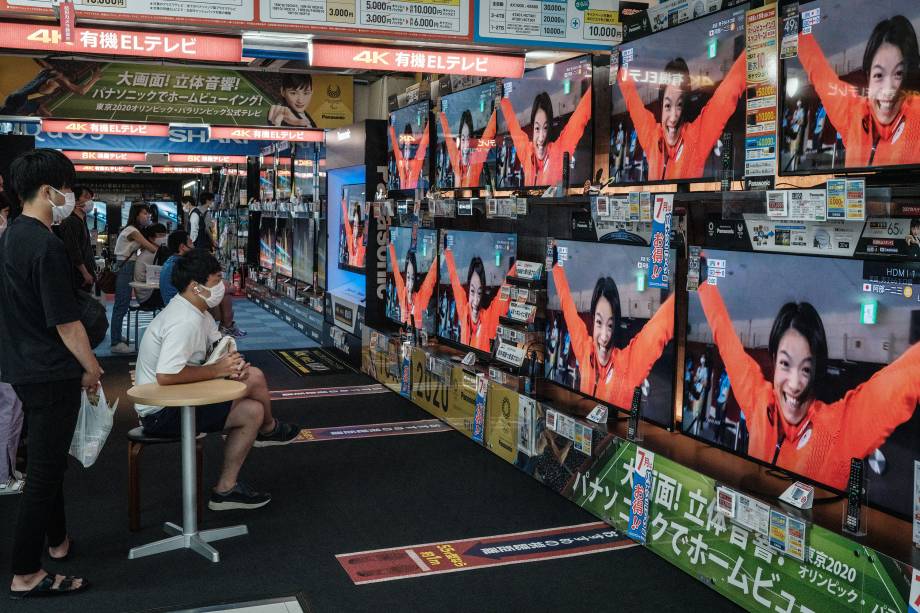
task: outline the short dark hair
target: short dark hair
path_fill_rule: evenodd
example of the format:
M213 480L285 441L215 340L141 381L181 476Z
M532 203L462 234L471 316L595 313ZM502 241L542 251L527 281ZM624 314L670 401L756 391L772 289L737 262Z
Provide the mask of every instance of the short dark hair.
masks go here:
M74 185L76 177L73 163L60 151L52 149L36 149L19 155L11 164L9 172L13 189L22 202L34 199L42 185L48 185L56 189L68 188Z
M129 226L133 226L137 229L137 220L139 213L146 211L149 215L150 209L146 203L140 202L135 202L130 206L127 224Z
M598 279L595 286L590 305L591 320L593 327L594 313L601 297L605 298L611 305L614 314L613 333L610 340L612 346L616 346L615 342L618 335L621 313L620 301L617 286L615 282L611 277L606 276Z
M910 21L902 15L896 15L878 23L873 30L867 42L862 63L862 69L868 81L874 58L879 49L885 42L897 47L902 53L906 67L905 76L902 87L915 87L917 83L918 67L920 67L920 51L916 33Z
M282 90L289 89L313 89L312 75L308 73L284 73L282 77L281 88Z
M920 227L920 218L912 218L910 224L910 230L912 230L915 228Z
M194 204L194 199L189 195L183 195L181 199L181 203L183 204L187 203L192 204Z
M467 282L467 288L468 288L474 273L479 275L483 289L483 296L481 304L486 307L490 301L487 300L487 296L485 291L486 287L486 274L483 260L478 256L474 256L471 261L468 269Z
M785 333L791 328L795 330L805 338L813 355L813 372L803 396L807 398L816 396L819 389L826 370L828 355L827 339L823 323L816 309L809 302L789 302L782 306L774 321L769 338L769 352L775 368L775 363L778 352L779 343Z
M174 266L171 277L172 284L179 293L184 292L193 280L201 284L206 284L210 275L221 272L221 266L219 262L207 249L192 249L182 257L178 258Z
M459 129L457 134L458 138L462 133L463 126L466 125L468 126L469 133L472 138L474 128L473 123L472 115L470 110L467 109L462 112L460 119L460 124Z
M668 85L673 85L679 87L682 92L682 99L685 99L690 89L690 72L686 61L681 57L677 57L666 64L664 71L669 77L668 82L660 86L659 91L659 107L663 106L665 91ZM679 83L674 83L674 75L679 76ZM686 118L686 111L681 119Z
M85 193L89 193L90 197L95 197L95 193L92 189L85 185L79 184L81 185L74 185L72 188L73 193L76 200L79 200Z
M533 126L537 112L542 109L547 117L547 122L551 129L554 118L554 113L551 99L548 93L544 91L540 93L535 97L531 114L531 126Z
M199 197L199 203L204 204L214 200L214 194L210 192L202 192Z
M408 252L405 259L405 268L406 280L408 280L408 267L410 263L412 265L413 275L413 287L417 287L418 272L418 268L416 254L414 249Z
M142 235L145 239L150 240L159 234L167 234L168 231L164 224L159 223L155 223L141 229L140 231Z
M167 246L170 252L174 254L178 254L181 246L187 244L189 237L188 232L181 230L176 230L169 234L167 241Z

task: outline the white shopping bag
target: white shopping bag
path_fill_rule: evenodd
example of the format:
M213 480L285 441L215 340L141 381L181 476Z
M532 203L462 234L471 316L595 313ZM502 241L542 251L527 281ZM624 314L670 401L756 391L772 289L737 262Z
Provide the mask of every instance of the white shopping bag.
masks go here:
M100 386L98 400L94 405L85 390L82 393L82 403L70 449L70 454L76 458L84 467L89 467L94 464L113 426L113 418L118 404L118 400L109 408L104 392Z

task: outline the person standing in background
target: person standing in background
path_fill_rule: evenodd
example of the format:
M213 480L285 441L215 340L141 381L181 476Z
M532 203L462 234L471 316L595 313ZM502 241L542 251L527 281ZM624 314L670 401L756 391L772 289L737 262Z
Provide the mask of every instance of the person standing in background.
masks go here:
M97 391L103 372L90 347L72 283L71 268L63 243L50 231L55 208L73 207L74 197L70 189L76 179L73 164L59 150L41 149L21 154L11 165L12 182L23 203L22 213L11 224L0 240L0 359L3 381L12 385L23 405L28 424L29 453L27 478L19 508L11 556L12 566L11 598L21 598L79 592L90 585L82 578L50 574L42 567L43 549L53 559L66 559L72 542L67 532L63 488L67 458L81 404L81 389Z
M13 388L8 384L0 382L0 487L12 485L12 479L16 477L15 468L16 457L23 421L22 405ZM8 227L12 207L9 198L3 190L3 178L0 174L0 238ZM0 380L2 380L2 372L0 372Z
M78 185L72 188L76 201L75 207L70 216L63 220L58 228L58 235L63 242L69 259L71 263L75 287L89 292L95 282L95 251L86 221L86 214L93 209L94 192L86 186Z
M115 249L117 272L116 287L110 333L111 351L115 354L126 354L133 353L132 348L122 339L122 326L124 318L129 310L132 293L131 283L134 279L134 269L138 251L142 249L154 253L158 250L158 246L145 239L139 230L150 224L149 207L143 203L133 203L129 211L128 222L117 237Z
M189 235L195 247L208 250L213 253L215 246L210 230L210 216L208 216L208 212L213 203L213 194L208 192L203 192L199 199L199 205L191 210L189 217Z

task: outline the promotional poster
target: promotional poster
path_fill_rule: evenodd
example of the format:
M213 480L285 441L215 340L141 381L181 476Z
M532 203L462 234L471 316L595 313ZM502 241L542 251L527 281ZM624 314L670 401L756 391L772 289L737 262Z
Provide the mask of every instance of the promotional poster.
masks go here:
M437 231L432 229L422 229L414 227L390 227L389 232L388 257L387 261L386 310L386 317L398 324L412 325L432 335L436 332L435 292L438 272L437 251Z
M497 185L501 188L508 188L557 185L568 176L568 185L581 185L592 176L593 165L591 61L587 56L549 65L529 71L521 79L504 79L499 108L497 130Z
M548 277L548 299L546 313L546 345L545 377L549 380L625 410L629 410L636 386L642 390L642 417L669 428L673 422L673 376L675 361L673 290L650 289L647 282L649 247L605 244L557 240L550 247L553 266ZM670 257L673 266L676 255L672 250Z
M808 173L840 169L862 169L920 164L920 99L918 95L918 31L920 27L920 3L897 0L879 0L868 5L860 0L817 0L799 3L800 23L796 54L783 61L781 155L780 173Z
M446 189L487 186L495 176L495 138L497 123L496 95L499 87L496 82L490 82L441 97L437 125L437 136L435 144L435 188Z
M612 91L611 137L609 175L615 184L643 183L674 180L722 179L723 167L735 178L741 178L744 168L745 100L744 19L746 6L740 6L691 21L618 47L619 63L611 65Z
M690 292L682 422L682 432L837 490L846 490L851 458L866 458L869 502L906 517L910 514L913 463L920 455L920 414L915 410L920 396L920 286L920 265L703 249L700 287L697 292ZM820 284L805 282L805 278L821 279Z
M389 190L407 190L419 188L427 190L429 184L430 102L424 101L390 113L389 118L387 149L388 169L388 177L387 186Z
M495 337L500 317L506 314L511 303L510 297L501 295L499 289L505 282L506 276L512 273L517 251L517 236L513 234L441 230L442 247L438 280L438 336L484 352L491 352L491 342Z

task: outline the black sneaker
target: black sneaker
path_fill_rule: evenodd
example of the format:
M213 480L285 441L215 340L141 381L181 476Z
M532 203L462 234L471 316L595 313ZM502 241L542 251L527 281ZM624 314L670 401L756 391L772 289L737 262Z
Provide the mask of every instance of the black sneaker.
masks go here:
M268 433L258 433L257 437L253 444L256 447L263 447L290 444L297 437L301 430L300 426L284 422L275 418L276 424L274 430Z
M208 508L214 511L220 511L238 509L256 509L267 505L271 500L271 494L256 492L241 482L237 482L236 486L228 492L222 494L212 491L209 499Z

